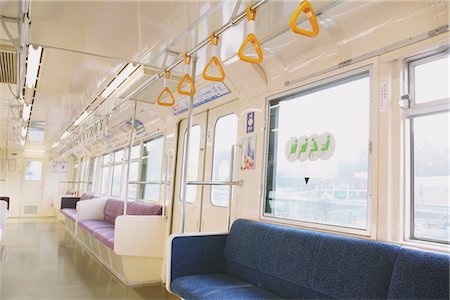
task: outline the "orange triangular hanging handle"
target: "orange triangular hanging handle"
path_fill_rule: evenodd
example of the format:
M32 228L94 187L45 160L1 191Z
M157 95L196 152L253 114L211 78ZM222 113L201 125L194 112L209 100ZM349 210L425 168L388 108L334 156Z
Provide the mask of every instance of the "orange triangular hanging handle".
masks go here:
M185 74L180 81L177 87L177 90L179 94L183 95L192 96L194 95L196 91L195 86L192 79L190 75L186 74ZM190 91L182 90L182 86L185 81L191 87Z
M213 56L206 66L202 74L202 75L205 80L214 81L218 81L220 82L224 80L225 78L225 74L222 66L220 62L216 56ZM213 64L215 64L217 67L220 73L220 77L210 76L207 73L208 68Z
M247 24L249 33L247 37L242 44L238 52L238 57L242 60L248 62L257 64L263 62L263 53L259 42L255 34L254 24L256 16L256 10L252 10L250 4L246 9L246 13L248 22ZM243 53L246 47L249 42L251 42L257 54L257 58L246 56Z
M291 18L290 22L290 26L293 32L310 37L314 37L318 35L319 31L319 28L316 16L314 11L311 5L308 0L304 0L306 1L301 2L297 9L294 12ZM296 23L299 16L302 12L304 12L308 19L311 25L312 31L302 29L298 27L297 27Z
M221 62L220 62L215 53L213 53L212 53L212 57L205 67L202 73L203 78L206 80L212 81L216 81L220 82L224 80L225 78L225 73L222 66ZM220 77L210 76L207 73L207 71L212 64L215 64L218 69L220 73ZM214 47L217 47L219 36L215 37L213 32L211 36L211 38L212 52L215 52L212 50L216 48Z
M173 106L175 103L174 97L172 93L169 89L168 87L165 87L160 94L157 100L158 105L165 106ZM163 103L162 98L165 93L167 93L168 94L170 98L170 102L164 102Z
M238 55L241 60L252 63L256 63L257 64L262 62L263 60L263 55L262 50L260 44L258 40L254 34L249 34L242 44L238 52ZM258 56L255 58L247 56L244 55L243 52L249 42L251 42Z
M158 97L157 101L158 105L163 106L173 106L175 103L174 97L172 93L168 87L167 88L167 84L166 79L169 78L170 74L170 72L167 72L165 69L164 71L164 89L163 89ZM163 102L162 100L163 96L166 92L168 94L170 98L170 102Z

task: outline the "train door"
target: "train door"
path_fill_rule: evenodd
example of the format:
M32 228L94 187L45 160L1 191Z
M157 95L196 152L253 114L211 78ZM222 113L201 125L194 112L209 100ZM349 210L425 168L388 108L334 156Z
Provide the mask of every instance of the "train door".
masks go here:
M22 191L21 212L20 216L33 216L37 215L42 202L43 188L43 161L38 159L26 159L24 162L24 172L22 180Z
M234 102L195 116L191 133L188 175L188 181L218 182L231 180L232 158L232 148L236 143L238 119L237 115L233 110ZM231 190L230 186L190 185L187 190L185 224L185 232L207 232L226 231L228 227L228 208ZM187 120L183 120L180 124L180 128L176 180L173 225L173 232L179 232L180 227L182 158L185 150L185 141Z

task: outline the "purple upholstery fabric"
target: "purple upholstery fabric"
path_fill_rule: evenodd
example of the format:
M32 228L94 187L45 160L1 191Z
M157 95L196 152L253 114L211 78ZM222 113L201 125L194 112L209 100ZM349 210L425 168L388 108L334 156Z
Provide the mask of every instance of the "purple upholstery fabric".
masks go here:
M104 211L104 220L112 224L115 224L115 220L117 216L122 215L123 215L123 207L124 203L122 200L114 199L108 199L105 206Z
M135 201L128 204L127 214L130 215L161 215L162 213L162 206L158 205L151 204L138 201Z
M68 218L74 221L76 221L76 217L77 213L76 209L66 208L65 208L61 210L61 213Z
M113 225L110 223L106 221L102 220L86 220L78 222L78 225L90 233L92 233L96 230L106 228L113 228Z
M94 194L90 193L85 193L81 195L80 200L80 201L83 200L87 200L92 199L94 198Z
M95 230L94 231L92 234L93 234L95 238L99 240L107 246L112 249L113 249L114 245L114 228L103 228Z

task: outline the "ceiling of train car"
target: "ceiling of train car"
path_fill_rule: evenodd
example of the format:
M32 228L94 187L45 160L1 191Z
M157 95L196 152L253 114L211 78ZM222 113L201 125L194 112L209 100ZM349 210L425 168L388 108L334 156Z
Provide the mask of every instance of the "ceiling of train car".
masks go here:
M168 48L181 54L209 36L210 32L228 22L234 13L243 11L249 1L227 0L196 1L59 1L32 0L31 21L29 43L45 47L32 121L45 121L45 139L50 145L99 93L125 64L132 61L159 68L162 62L164 50ZM442 16L433 15L432 10L441 11L438 4L431 5L429 1L414 1L399 8L400 2L390 1L342 1L318 0L311 3L316 10L331 3L330 8L319 17L321 33L316 39L301 37L295 39L286 26L291 14L298 5L298 1L270 1L258 10L256 21L257 34L265 51L265 60L262 65L269 79L286 76L303 68L307 73L322 68L321 61L332 56L338 63L364 51L349 47L353 40L365 40L372 43L379 37L386 36L393 24L409 22L420 17L421 22L441 23ZM236 54L245 34L245 21L222 34L220 55L227 69L237 61ZM18 17L18 1L1 1L0 14L9 17ZM11 98L8 86L0 83L0 124L6 124L5 109L1 105ZM203 68L208 48L199 50L198 74ZM0 29L0 44L10 44L4 32ZM105 115L112 106L113 98L100 113ZM242 74L242 70L231 70L230 74ZM421 25L411 23L408 28ZM4 132L0 132L0 138L4 140ZM11 28L13 35L18 33Z

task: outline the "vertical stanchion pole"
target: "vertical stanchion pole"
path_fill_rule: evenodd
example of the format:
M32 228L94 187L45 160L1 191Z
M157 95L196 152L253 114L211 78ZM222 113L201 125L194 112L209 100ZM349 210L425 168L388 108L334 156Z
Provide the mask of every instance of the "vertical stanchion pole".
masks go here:
M232 145L231 151L231 156L230 175L230 182L234 182L235 181L234 172L235 174L236 149L239 145ZM232 203L234 189L234 185L232 184L228 187L230 187L229 196L228 211L227 221L228 223L227 228L229 231L231 224Z
M129 197L129 180L130 174L131 156L131 152L133 147L135 135L135 122L136 116L137 104L138 103L134 102L133 107L133 115L131 125L131 129L130 140L127 159L128 161L127 165L126 186L125 190L126 196L125 194L124 211L124 215L127 215L127 209Z
M181 197L182 203L180 213L180 233L184 233L185 229L185 210L186 206L187 184L187 180L189 157L189 153L190 137L193 118L193 105L194 95L189 97L188 108L188 119L186 137L185 149L183 158L182 171L182 199ZM197 58L192 56L192 65L191 76L193 84L195 85L196 66Z

